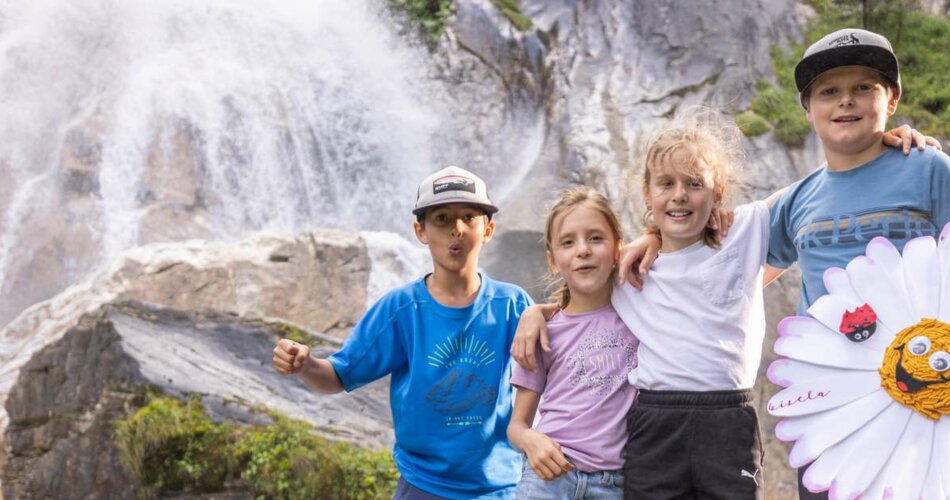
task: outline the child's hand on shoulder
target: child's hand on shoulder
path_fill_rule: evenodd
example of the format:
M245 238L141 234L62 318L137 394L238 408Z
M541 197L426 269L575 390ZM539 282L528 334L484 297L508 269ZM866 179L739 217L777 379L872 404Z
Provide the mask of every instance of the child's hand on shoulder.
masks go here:
M629 283L637 289L642 289L644 278L653 262L656 258L661 246L661 241L658 235L651 232L642 235L632 242L623 246L618 265L618 284Z
M574 469L573 465L568 461L562 452L560 445L541 432L529 429L524 432L523 450L526 454L530 466L541 479L552 480Z
M900 126L885 132L883 139L884 144L891 147L901 148L906 156L914 145L919 151L923 151L927 145L934 147L938 150L942 151L942 146L938 140L930 136L924 136L922 133L906 124Z
M297 373L302 369L304 363L309 357L309 347L303 344L284 338L279 340L273 351L273 365L278 372L285 376Z

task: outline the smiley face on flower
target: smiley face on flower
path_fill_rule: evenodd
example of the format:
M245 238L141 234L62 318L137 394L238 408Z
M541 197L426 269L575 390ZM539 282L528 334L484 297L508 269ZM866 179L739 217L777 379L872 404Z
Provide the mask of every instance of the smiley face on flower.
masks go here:
M769 365L768 378L782 388L768 403L769 412L782 418L774 432L782 441L794 441L788 460L791 467L807 467L801 483L812 492L828 491L830 498L877 500L885 498L950 499L950 224L946 225L938 241L928 236L907 241L902 254L884 237L869 241L864 255L856 257L844 268L830 268L823 276L828 294L816 300L808 310L809 316L792 316L781 321L774 349L782 357Z
M933 319L926 319L901 331L894 339L885 354L884 362L880 370L882 385L893 398L929 418L936 420L943 414L950 414L950 391L947 384L950 383L950 325Z

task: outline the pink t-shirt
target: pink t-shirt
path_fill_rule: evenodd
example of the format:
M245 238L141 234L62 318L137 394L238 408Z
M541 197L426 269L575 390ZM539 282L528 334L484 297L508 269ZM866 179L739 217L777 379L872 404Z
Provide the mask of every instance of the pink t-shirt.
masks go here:
M587 472L621 469L623 464L621 453L626 440L625 417L636 396L636 389L627 383L627 373L637 366L637 348L639 341L627 328L610 305L592 312L577 314L556 313L547 323L551 352L542 354L538 373L532 373L513 363L512 385L544 394L539 405L540 421L533 427L561 445L563 451L580 470Z

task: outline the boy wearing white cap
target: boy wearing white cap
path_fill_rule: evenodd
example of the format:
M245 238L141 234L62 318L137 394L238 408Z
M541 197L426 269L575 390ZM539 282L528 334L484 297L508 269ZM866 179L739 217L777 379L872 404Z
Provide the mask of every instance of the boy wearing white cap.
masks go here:
M509 349L521 313L532 301L520 287L492 280L477 271L480 250L492 237L495 225L490 216L498 211L489 199L484 181L477 176L459 167L448 167L426 178L420 185L416 197L414 230L418 240L429 247L434 270L426 276L387 293L365 313L340 350L326 359L311 358L308 347L282 338L274 351L274 367L283 375L295 374L315 390L327 393L348 392L391 373L390 399L395 435L393 455L401 476L394 499L468 498L513 498L521 467L521 457L507 442L506 432L511 412L510 362Z
M803 315L815 300L827 293L823 279L824 271L832 267L844 267L853 258L864 253L867 243L875 237L882 236L892 241L899 250L911 239L922 236L939 237L941 230L950 220L950 157L933 147L912 151L906 156L882 143L886 121L895 111L902 92L897 59L887 39L878 34L859 29L845 29L831 33L809 47L795 69L796 83L806 115L821 140L827 164L789 187L772 208L768 263L776 268L786 268L798 260L802 271L801 297L797 313ZM825 494L816 495L808 490L809 477L800 469L800 498L828 498Z

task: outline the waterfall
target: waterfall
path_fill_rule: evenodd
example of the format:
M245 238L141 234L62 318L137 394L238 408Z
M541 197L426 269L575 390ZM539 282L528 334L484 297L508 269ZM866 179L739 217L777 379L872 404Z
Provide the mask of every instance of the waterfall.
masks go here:
M0 150L0 327L28 305L51 296L129 248L152 241L193 238L238 239L256 231L298 232L317 226L366 231L394 231L408 237L412 199L418 181L436 168L478 156L485 176L524 175L540 148L543 124L537 115L509 117L509 128L490 140L506 145L444 141L458 122L442 83L431 78L429 50L402 37L382 0L159 0L39 0L30 2L0 1L0 134L6 146ZM518 160L519 165L492 165L488 149Z

